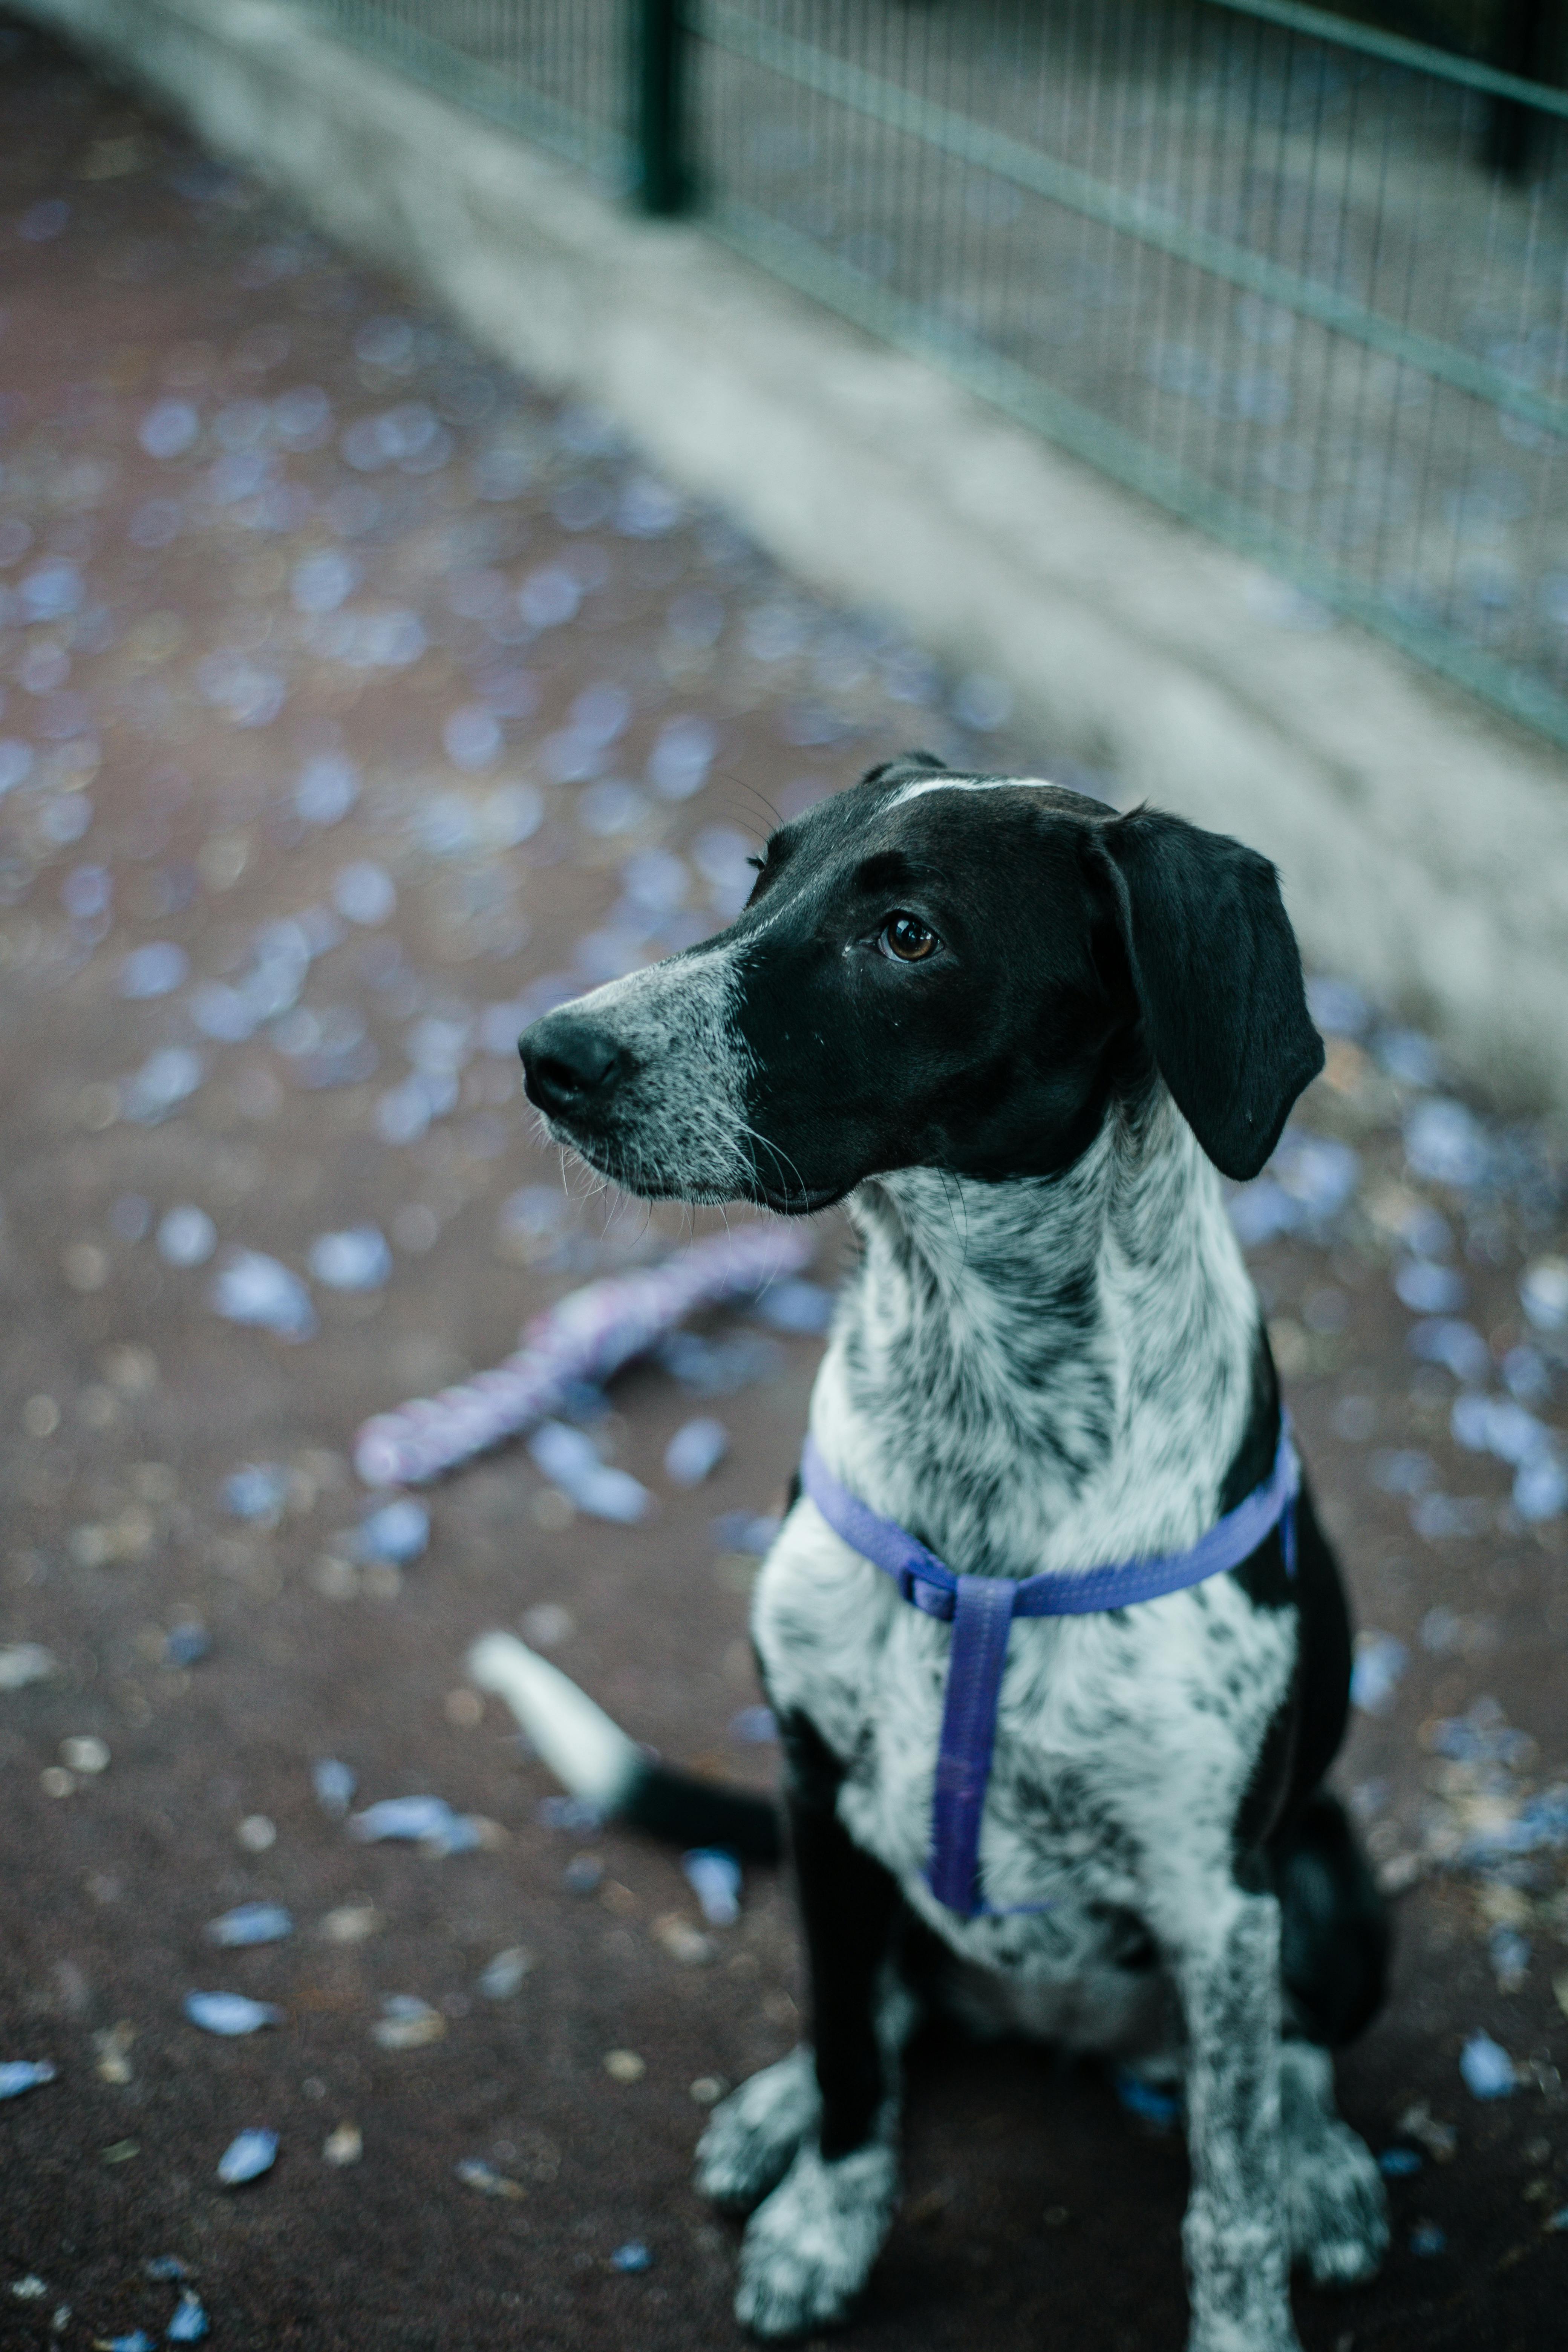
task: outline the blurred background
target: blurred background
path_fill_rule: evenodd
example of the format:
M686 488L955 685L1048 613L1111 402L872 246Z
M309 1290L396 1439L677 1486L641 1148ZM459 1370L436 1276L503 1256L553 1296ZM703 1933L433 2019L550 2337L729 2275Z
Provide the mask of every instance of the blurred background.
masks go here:
M1279 858L1330 1055L1268 1171L1231 1202L1359 1616L1353 1733L1338 1773L1401 1919L1394 1999L1341 2070L1342 2104L1387 2172L1395 2240L1380 2282L1353 2299L1298 2298L1308 2352L1554 2342L1568 2242L1567 1250L1565 1246L1568 247L1562 12L1519 0L1325 14L1276 0L422 4L409 0L41 0L0 19L0 1152L1 1764L8 1937L0 1959L0 2342L89 2346L209 2325L215 2344L729 2345L736 2239L687 2185L705 2106L802 2031L788 1889L766 1870L730 1886L567 1804L463 1669L476 1634L512 1626L675 1762L770 1787L777 1758L745 1642L747 1595L795 1459L844 1242L836 1216L810 1224L790 1278L687 1318L618 1378L569 1383L546 1427L406 1492L366 1482L362 1423L479 1373L584 1284L630 1279L721 1224L597 1194L537 1142L514 1054L531 1016L729 920L767 829L908 745L1224 824ZM869 2347L1163 2347L1183 2329L1179 2119L1094 2070L933 2041L916 2061L906 2206L855 2338Z

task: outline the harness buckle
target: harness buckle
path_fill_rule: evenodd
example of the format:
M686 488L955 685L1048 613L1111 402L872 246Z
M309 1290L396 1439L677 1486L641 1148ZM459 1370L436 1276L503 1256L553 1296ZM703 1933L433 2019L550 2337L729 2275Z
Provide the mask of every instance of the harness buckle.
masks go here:
M933 1580L922 1575L918 1568L906 1564L898 1570L895 1580L902 1600L928 1616L950 1622L954 1613L955 1601L953 1594Z

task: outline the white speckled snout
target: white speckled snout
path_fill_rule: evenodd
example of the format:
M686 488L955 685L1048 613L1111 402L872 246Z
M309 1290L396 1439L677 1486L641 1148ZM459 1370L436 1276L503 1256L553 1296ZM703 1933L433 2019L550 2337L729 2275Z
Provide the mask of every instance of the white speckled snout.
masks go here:
M605 1032L624 1055L624 1072L608 1100L581 1132L559 1118L547 1122L552 1134L628 1190L647 1196L710 1202L749 1195L754 1188L753 1139L746 1116L747 1052L736 1023L740 982L739 958L731 946L688 952L613 981L572 1005L570 1012Z

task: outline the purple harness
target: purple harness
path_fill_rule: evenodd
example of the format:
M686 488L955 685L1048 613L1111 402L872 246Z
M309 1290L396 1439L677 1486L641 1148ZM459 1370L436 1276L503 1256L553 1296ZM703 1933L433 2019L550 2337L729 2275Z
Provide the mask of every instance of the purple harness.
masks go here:
M1185 1552L1073 1573L1051 1571L1018 1582L998 1577L957 1575L903 1528L874 1513L840 1483L808 1434L802 1456L803 1490L836 1533L859 1554L892 1578L905 1601L954 1627L934 1785L928 1883L935 1898L963 1918L998 1915L980 1897L977 1848L996 1728L996 1711L1012 1619L1083 1614L1120 1609L1179 1591L1243 1564L1279 1525L1287 1575L1296 1573L1296 1511L1300 1470L1286 1418L1282 1416L1279 1447L1270 1476Z

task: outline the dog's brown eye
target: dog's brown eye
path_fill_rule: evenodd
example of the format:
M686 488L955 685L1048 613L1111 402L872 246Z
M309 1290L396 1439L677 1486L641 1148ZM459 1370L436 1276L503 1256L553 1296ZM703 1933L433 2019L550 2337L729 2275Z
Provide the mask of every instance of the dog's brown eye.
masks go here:
M910 962L926 960L939 945L937 936L922 922L911 914L899 912L889 919L879 937L879 943L884 952L895 960Z

